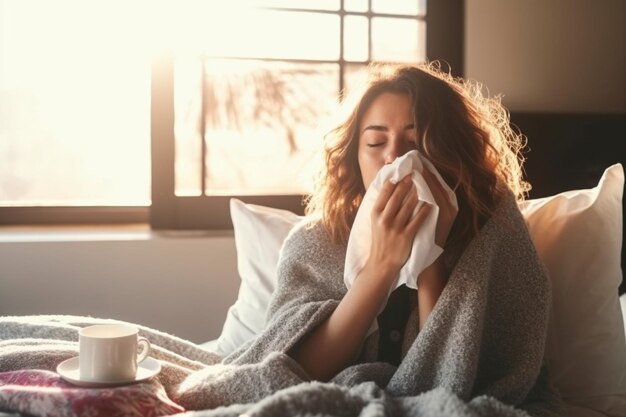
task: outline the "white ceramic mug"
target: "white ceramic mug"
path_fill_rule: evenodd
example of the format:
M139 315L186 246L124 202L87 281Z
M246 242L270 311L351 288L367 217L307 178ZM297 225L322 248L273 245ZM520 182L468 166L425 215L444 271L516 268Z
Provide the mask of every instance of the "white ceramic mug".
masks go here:
M146 338L138 336L138 327L122 324L103 324L86 327L79 331L79 367L80 379L86 381L100 381L104 382L125 381L136 378L137 364L147 358L151 348L150 343ZM142 351L138 354L138 345L143 345Z

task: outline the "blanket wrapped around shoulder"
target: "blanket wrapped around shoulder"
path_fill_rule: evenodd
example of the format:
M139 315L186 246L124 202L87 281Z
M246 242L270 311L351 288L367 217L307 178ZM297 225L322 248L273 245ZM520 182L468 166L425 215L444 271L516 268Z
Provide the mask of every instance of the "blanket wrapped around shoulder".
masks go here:
M376 345L377 332L367 339L359 359L326 383L312 381L305 371L287 353L303 336L329 317L347 291L343 283L344 246L332 244L319 225L302 225L293 231L284 245L278 272L278 286L271 303L264 332L228 357L222 358L184 340L141 326L140 334L150 339L154 348L151 356L161 361L164 370L149 383L161 385L170 399L196 416L280 415L375 416L554 416L563 414L562 403L551 385L542 363L547 327L550 288L545 269L539 260L513 196L509 194L456 262L446 286L421 332L406 330L401 363L397 366L375 361L376 353L367 348ZM54 370L59 362L77 354L77 331L80 327L104 321L90 318L66 316L0 317L0 373L24 369ZM7 409L8 399L0 381L0 410ZM416 325L414 310L406 327Z

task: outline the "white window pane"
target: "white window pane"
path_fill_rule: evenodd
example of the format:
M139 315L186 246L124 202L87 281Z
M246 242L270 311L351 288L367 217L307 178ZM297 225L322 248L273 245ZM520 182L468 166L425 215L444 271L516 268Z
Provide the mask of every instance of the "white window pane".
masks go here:
M273 7L294 8L318 10L338 10L340 2L339 0L252 0L252 3L258 6L265 7Z
M344 59L350 61L364 61L368 60L368 19L365 17L347 15L344 19Z
M186 25L173 35L174 48L183 51L197 51L213 57L240 57L289 59L334 60L339 59L339 16L334 14L307 12L298 12L271 10L253 10L247 9L234 11L228 8L227 10L215 10L210 13L197 13L181 17Z
M372 0L372 8L373 12L378 13L401 14L410 15L425 14L426 0Z
M150 56L141 52L142 40L131 35L136 32L136 17L108 7L96 7L99 3L61 0L53 2L18 0L0 2L0 128L0 205L147 205L150 199Z
M344 81L344 89L347 96L355 89L359 89L366 83L368 75L367 69L367 65L363 64L349 64L345 66Z
M417 0L418 8L418 10L417 11L419 15L424 16L426 15L427 9L427 0Z
M274 62L223 60L206 60L205 112L206 132L206 195L243 194L296 194L310 191L314 174L318 167L318 157L321 150L323 132L319 126L337 110L339 68L337 64L301 64Z
M366 12L368 9L368 0L344 0L344 8L346 11L353 12Z
M414 19L396 18L372 18L372 59L378 61L409 62L421 62L425 60L425 43L426 29L424 21Z

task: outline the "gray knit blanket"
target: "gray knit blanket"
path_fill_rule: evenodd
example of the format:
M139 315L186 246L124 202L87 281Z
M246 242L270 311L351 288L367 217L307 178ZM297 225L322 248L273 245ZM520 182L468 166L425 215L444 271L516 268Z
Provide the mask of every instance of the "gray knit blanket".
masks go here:
M271 303L265 331L255 339L226 358L222 358L188 341L139 325L140 333L151 341L153 348L151 355L162 363L162 371L148 383L161 385L169 399L188 410L186 416L445 416L563 416L562 404L542 363L548 318L549 280L531 242L523 219L513 198L510 194L454 264L448 283L422 331L418 333L407 328L416 328L416 310L408 321L400 366L376 362L377 332L367 339L358 360L327 383L312 381L305 371L287 353L301 337L329 316L347 291L342 281L345 246L333 245L320 227L307 225L297 227L285 243L278 272L278 287ZM110 320L71 316L31 316L27 317L0 317L0 373L24 369L54 370L59 362L77 355L78 328ZM0 411L11 411L7 403L0 394ZM194 317L200 323L203 317Z

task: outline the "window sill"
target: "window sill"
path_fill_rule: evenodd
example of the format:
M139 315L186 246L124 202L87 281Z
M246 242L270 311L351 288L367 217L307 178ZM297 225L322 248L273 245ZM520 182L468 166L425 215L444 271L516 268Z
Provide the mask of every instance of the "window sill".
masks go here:
M46 242L79 242L102 241L132 241L149 240L163 238L204 238L233 236L232 230L209 231L205 230L166 230L153 231L147 223L130 223L123 224L51 225L36 225L0 226L0 243L23 243Z

